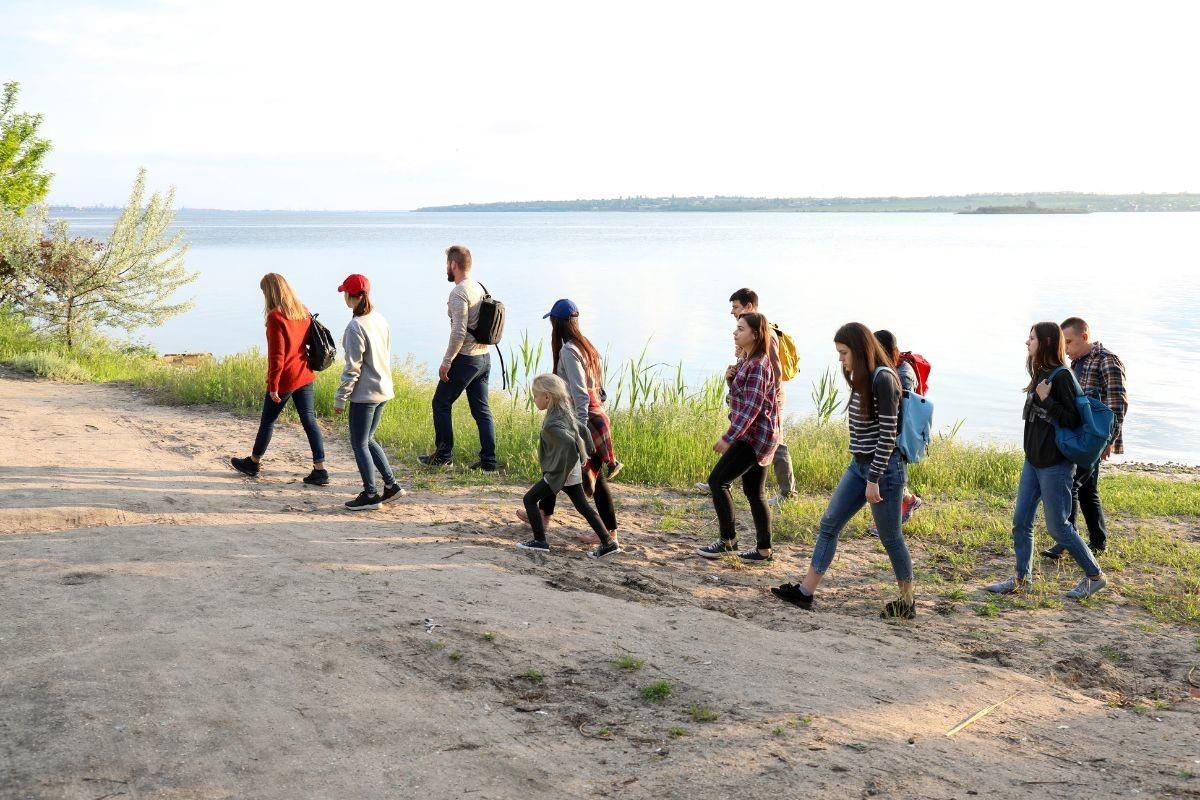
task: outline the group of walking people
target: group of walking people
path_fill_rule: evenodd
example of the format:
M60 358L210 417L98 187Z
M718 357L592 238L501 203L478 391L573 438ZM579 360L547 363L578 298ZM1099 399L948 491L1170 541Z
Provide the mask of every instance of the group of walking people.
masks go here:
M1012 528L1016 563L1013 576L985 587L993 593L1016 593L1027 589L1032 571L1034 517L1040 503L1055 545L1041 554L1053 560L1068 552L1085 574L1067 597L1082 600L1108 585L1095 556L1106 547L1107 533L1098 490L1099 466L1077 467L1055 447L1056 427L1078 427L1077 391L1097 391L1116 417L1112 437L1100 460L1123 451L1122 425L1128 406L1123 363L1092 337L1086 321L1073 316L1062 323L1042 322L1032 326L1026 345L1028 381L1024 411L1024 458ZM905 397L918 391L918 378L908 353L900 353L894 334L851 321L838 329L832 339L848 388L849 461L821 519L808 570L800 581L771 588L775 596L802 609L812 609L816 591L832 563L842 529L865 505L870 507L875 534L889 555L899 595L884 605L880 616L910 619L916 614L912 560L902 526L924 501L908 488L908 465L897 443ZM772 561L772 509L796 494L790 453L782 439L784 383L795 374L794 343L760 311L757 293L744 287L730 296L735 362L726 369L729 426L713 445L718 460L703 486L712 496L720 536L697 552L703 558L732 557L749 564ZM586 554L599 559L622 552L610 482L623 467L614 452L599 353L580 329L578 305L562 298L549 311L553 372L535 376L530 387L534 405L545 414L537 448L542 477L526 493L517 515L534 534L518 548L543 552L551 549L546 533L562 491L592 530L580 539L595 546ZM342 337L344 366L333 409L348 416L350 442L363 484L363 491L344 505L351 510L371 510L404 493L375 434L387 403L393 396L390 327L371 301L369 279L355 273L337 288L353 315ZM497 471L495 425L488 402L490 349L475 336L485 289L472 276L471 251L457 244L446 251L446 278L454 284L448 299L450 334L432 404L435 449L418 460L426 467L452 466L454 445L452 405L464 392L480 435L479 459L470 468L487 472ZM234 469L257 477L277 418L290 398L312 449L313 469L303 482L320 487L329 483L306 345L314 320L283 277L272 272L262 278L268 349L268 374L259 431L249 457L230 459ZM749 504L755 535L754 548L739 549L731 488L738 479ZM1079 506L1088 527L1090 547L1074 528ZM767 466L773 466L779 493L767 500Z

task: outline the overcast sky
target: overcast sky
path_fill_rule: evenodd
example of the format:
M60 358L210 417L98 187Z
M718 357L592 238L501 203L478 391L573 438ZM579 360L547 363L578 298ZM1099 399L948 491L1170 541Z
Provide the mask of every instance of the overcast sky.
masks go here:
M395 209L454 202L676 194L802 196L914 195L1071 189L1112 192L1200 190L1196 44L1200 4L1141 2L754 3L750 2L419 2L69 2L0 0L0 79L22 83L22 109L46 114L45 133L52 141L53 203L123 203L138 165L148 167L152 187L177 186L181 206L228 208Z

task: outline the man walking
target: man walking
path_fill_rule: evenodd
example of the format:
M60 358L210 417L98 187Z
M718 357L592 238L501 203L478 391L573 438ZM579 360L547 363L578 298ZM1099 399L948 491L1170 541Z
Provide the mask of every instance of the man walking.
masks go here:
M435 437L435 453L419 457L420 463L427 466L452 466L454 438L452 420L452 406L465 390L471 413L478 427L481 447L478 460L470 468L494 473L497 469L494 423L488 402L488 382L491 361L489 347L476 341L474 331L478 321L480 304L486 294L480 284L471 277L472 257L468 248L456 244L446 250L446 279L455 284L449 295L448 314L450 321L449 342L439 369L439 381L432 402Z
M1076 525L1077 513L1081 508L1088 529L1090 549L1096 554L1104 552L1107 544L1107 529L1098 489L1100 464L1114 453L1123 454L1123 423L1128 407L1125 369L1122 361L1099 342L1091 341L1089 325L1081 318L1071 317L1061 323L1067 355L1071 360L1071 368L1084 391L1099 390L1100 398L1115 414L1113 437L1101 455L1101 459L1091 471L1081 467L1076 469L1072 492L1073 506L1070 518L1072 525ZM1042 552L1043 557L1058 559L1065 550L1058 544Z

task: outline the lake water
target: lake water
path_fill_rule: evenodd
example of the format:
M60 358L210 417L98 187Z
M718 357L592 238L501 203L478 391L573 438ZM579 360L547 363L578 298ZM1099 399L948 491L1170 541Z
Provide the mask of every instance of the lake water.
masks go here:
M895 332L902 348L921 352L932 362L931 389L939 429L963 419L962 437L1019 443L1026 335L1032 322L1078 315L1090 321L1095 337L1125 360L1132 406L1126 426L1126 459L1200 464L1200 350L1196 343L1200 327L1200 214L1097 214L1074 216L967 216L940 214L780 214L261 212L183 211L176 218L192 244L188 264L202 276L182 293L197 300L194 310L142 335L162 352L199 351L227 354L264 344L259 279L266 271L282 272L337 336L350 316L335 289L345 274L358 271L371 277L375 302L392 323L395 355L410 355L431 369L440 359L446 340L444 248L453 242L469 245L475 257L475 276L509 307L507 344L515 344L523 330L548 339L548 323L540 319L558 297L570 297L581 306L583 330L616 360L647 350L650 361L683 364L690 382L719 371L730 361L732 326L726 297L745 285L760 292L764 312L797 340L802 374L789 385L789 412L811 413L810 383L836 361L831 337L840 324L853 320ZM66 212L76 234L103 235L115 213Z

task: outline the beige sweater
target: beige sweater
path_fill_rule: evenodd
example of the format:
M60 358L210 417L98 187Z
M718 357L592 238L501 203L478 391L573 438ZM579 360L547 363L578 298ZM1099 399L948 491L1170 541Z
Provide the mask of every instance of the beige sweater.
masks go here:
M489 346L478 344L468 329L474 329L478 322L480 303L485 293L478 282L468 277L451 290L448 300L448 315L450 319L450 338L441 366L448 369L455 357L461 354L471 356L487 354Z

